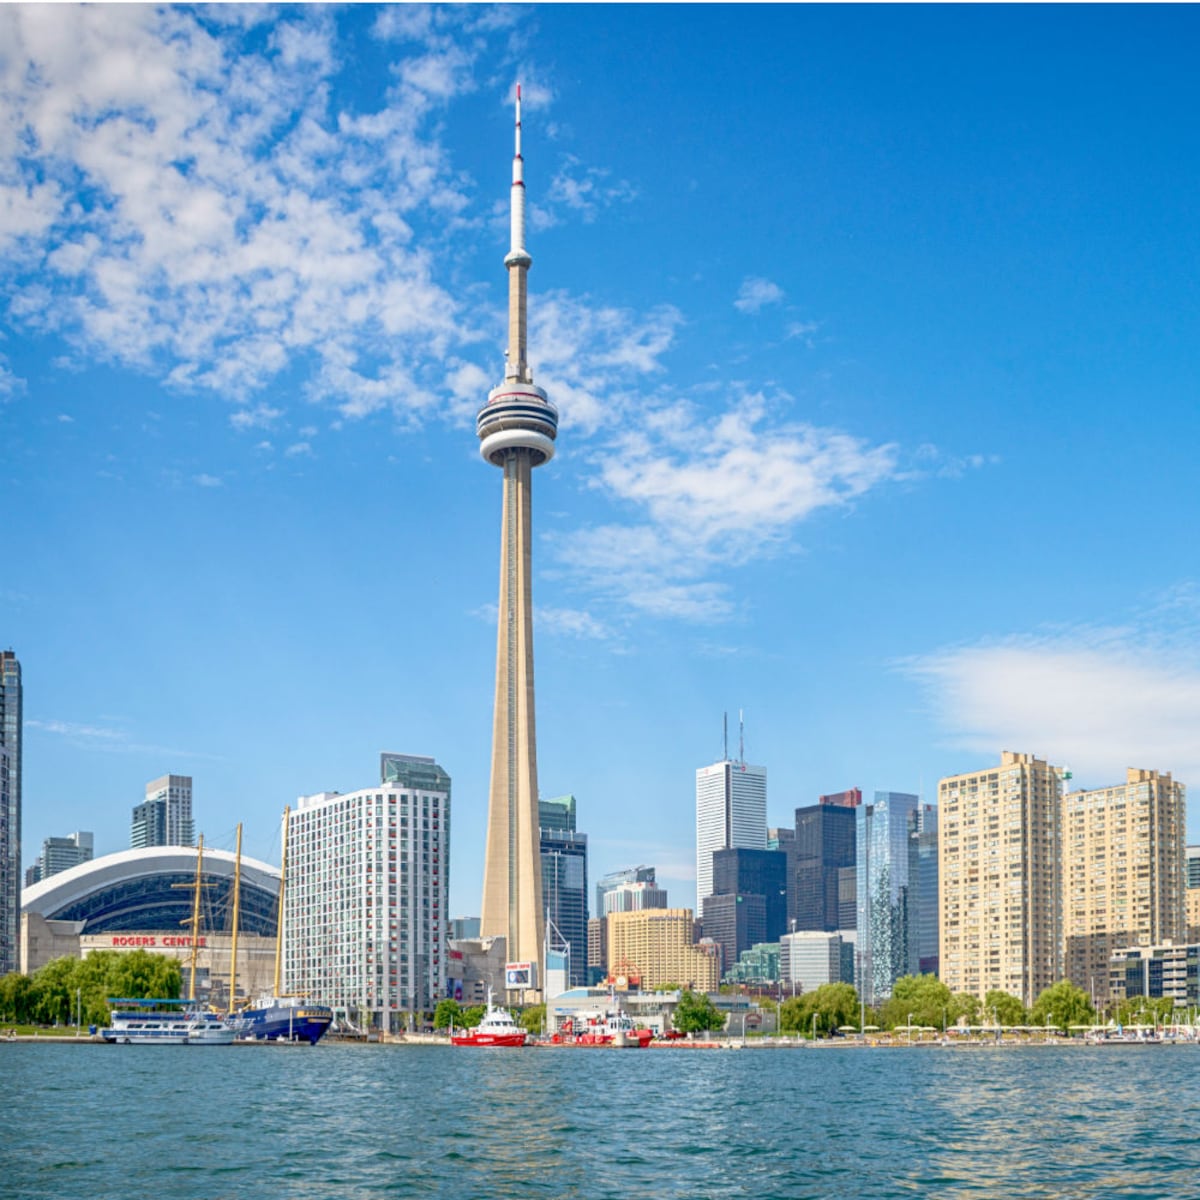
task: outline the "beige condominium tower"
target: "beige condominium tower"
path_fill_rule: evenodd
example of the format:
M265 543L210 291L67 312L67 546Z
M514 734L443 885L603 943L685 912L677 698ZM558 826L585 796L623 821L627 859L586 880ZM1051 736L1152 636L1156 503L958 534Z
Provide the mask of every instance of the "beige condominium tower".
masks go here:
M1184 941L1187 934L1185 911L1185 787L1168 773L1130 768L1125 784L1068 793L1063 800L1063 928L1066 976L1101 1004L1109 999L1109 958L1114 950Z
M1059 873L1060 778L1057 770L1034 756L1004 751L999 766L942 779L939 783L940 977L953 992L967 992L983 999L989 990L1010 992L1030 1006L1040 991L1060 979Z
M503 382L491 391L476 420L482 458L503 470L503 490L496 682L488 823L481 916L481 936L505 936L507 961L541 965L544 930L540 861L533 655L531 509L531 470L553 458L558 414L542 389L534 385L527 359L527 274L532 261L525 247L525 194L521 148L521 106L518 86L511 200L511 242L504 262L508 272L508 344ZM541 978L532 979L532 991L540 990Z

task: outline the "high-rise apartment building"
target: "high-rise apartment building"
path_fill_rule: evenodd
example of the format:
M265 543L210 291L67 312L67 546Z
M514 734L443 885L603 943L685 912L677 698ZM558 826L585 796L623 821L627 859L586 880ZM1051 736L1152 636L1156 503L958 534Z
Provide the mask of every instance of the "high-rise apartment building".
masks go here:
M385 755L380 785L345 794L326 792L300 798L287 823L283 950L285 987L344 1010L360 1025L383 1031L400 1029L405 1015L429 1012L445 994L451 791L450 777L431 757Z
M144 803L134 806L132 811L130 845L134 849L156 846L195 845L194 824L192 810L192 792L193 782L191 776L165 775L146 783Z
M1067 793L1062 802L1063 933L1066 976L1102 1004L1108 1000L1110 961L1115 951L1187 940L1185 901L1185 787L1168 773L1130 768L1124 784Z
M21 860L23 699L21 668L13 650L0 650L0 976L19 969L19 949Z
M696 847L697 905L702 909L704 899L713 893L713 855L715 851L729 848L766 849L767 837L766 809L767 777L766 768L727 758L720 762L698 769L696 773Z
M576 797L570 795L539 801L540 852L543 893L547 913L558 932L559 939L569 946L569 986L583 986L587 978L587 860L588 850L587 835L576 829Z
M792 851L794 876L789 881L789 928L827 931L854 928L853 902L847 891L853 882L856 870L856 807L840 802L803 806L795 810L795 832Z
M916 794L876 791L873 804L856 807L856 874L858 985L868 1005L890 998L894 982L908 972L908 903L910 829L920 802Z
M1004 751L998 766L939 780L939 976L952 992L966 992L983 998L988 990L1004 990L1031 1006L1039 993L1062 976L1059 894L1060 832L1060 780L1058 770L1035 756Z
M85 862L91 861L94 853L94 835L90 832L78 831L67 837L50 837L44 840L40 856L27 871L25 881L28 886Z
M706 992L716 991L719 984L719 957L693 944L694 918L691 909L654 909L637 912L613 913L607 917L609 973L639 978L642 991L649 991L664 983L672 983Z
M501 561L493 737L481 920L483 937L505 937L508 961L541 962L545 932L539 839L533 648L532 563L532 470L553 458L559 415L543 389L535 385L527 359L527 275L532 260L525 246L525 191L521 145L520 91L518 87L512 183L510 194L510 249L504 260L509 282L509 326L504 381L491 391L476 420L482 458L503 470Z

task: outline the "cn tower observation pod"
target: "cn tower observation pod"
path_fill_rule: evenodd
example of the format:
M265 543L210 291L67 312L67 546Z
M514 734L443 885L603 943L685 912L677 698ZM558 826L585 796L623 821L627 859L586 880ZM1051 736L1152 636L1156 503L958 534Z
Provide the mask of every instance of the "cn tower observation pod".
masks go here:
M503 467L506 450L523 449L530 451L531 465L536 466L549 461L554 455L558 418L557 408L548 400L545 392L534 384L515 381L507 381L490 391L487 403L480 409L477 418L477 434L480 439L481 457L494 465Z

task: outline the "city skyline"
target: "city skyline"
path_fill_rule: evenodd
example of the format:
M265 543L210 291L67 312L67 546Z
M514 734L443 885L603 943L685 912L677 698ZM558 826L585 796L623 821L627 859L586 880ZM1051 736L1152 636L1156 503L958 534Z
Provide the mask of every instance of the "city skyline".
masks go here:
M101 855L121 849L144 781L170 771L196 779L196 831L223 847L244 819L249 855L278 858L279 813L299 795L359 786L361 762L385 745L435 757L456 780L451 912L479 912L495 643L495 477L469 444L478 401L501 368L506 308L496 268L512 85L521 76L537 139L530 222L538 247L529 354L562 416L564 450L540 475L535 587L541 792L576 795L594 876L648 862L679 907L694 893L694 767L721 757L721 711L746 708L749 758L771 771L768 824L789 826L794 809L842 788L907 791L933 801L938 778L982 769L1006 749L1071 767L1077 788L1115 787L1132 767L1200 781L1199 563L1195 560L1198 315L1189 298L1196 234L1186 200L1200 183L1189 46L1200 22L1195 10L821 9L292 9L269 13L15 7L0 9L0 264L0 475L6 492L0 639L23 663L22 870L46 837L86 827Z

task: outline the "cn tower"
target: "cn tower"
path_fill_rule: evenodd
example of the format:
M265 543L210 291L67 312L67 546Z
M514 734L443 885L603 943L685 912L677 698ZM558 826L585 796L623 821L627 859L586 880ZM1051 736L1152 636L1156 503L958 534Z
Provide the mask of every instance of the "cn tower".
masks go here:
M511 246L504 260L508 273L508 344L503 382L491 391L476 420L482 458L503 470L503 493L496 682L488 824L481 916L481 936L505 936L507 961L536 963L538 971L528 986L536 991L542 988L544 927L540 857L533 659L531 505L531 470L553 458L558 416L546 393L534 384L527 360L527 273L533 261L525 247L525 192L521 146L521 98L518 84L515 114L515 146L511 192Z

